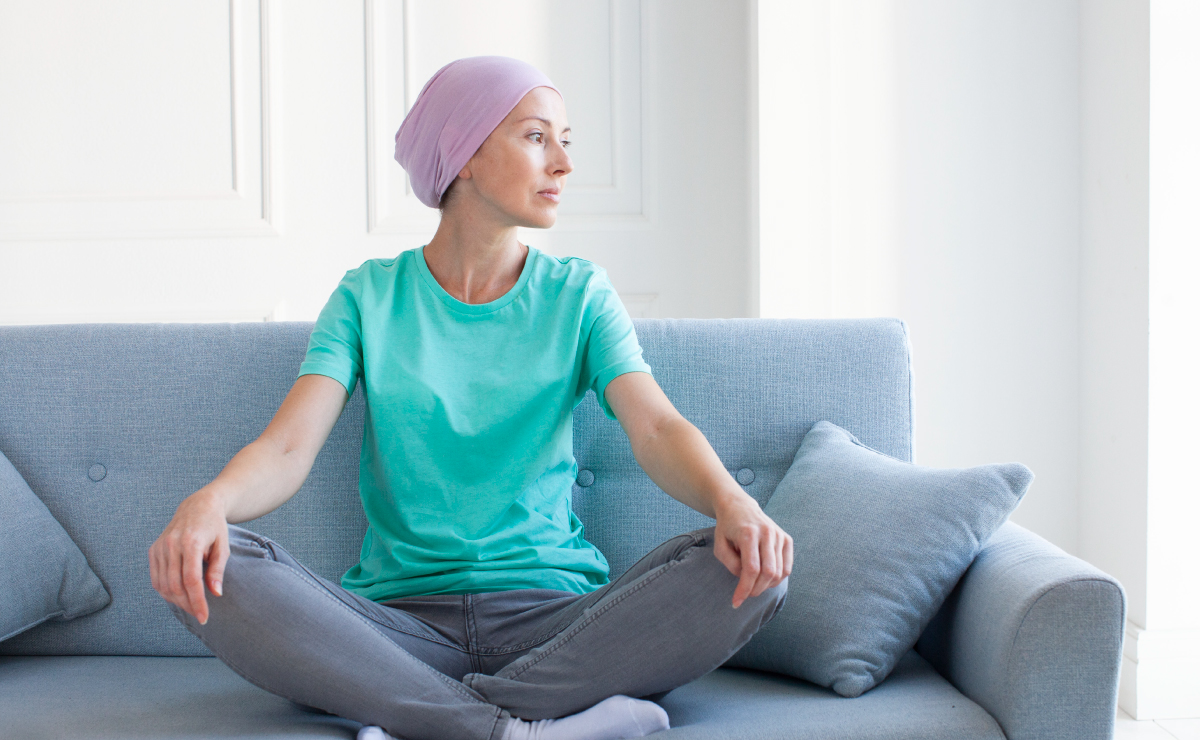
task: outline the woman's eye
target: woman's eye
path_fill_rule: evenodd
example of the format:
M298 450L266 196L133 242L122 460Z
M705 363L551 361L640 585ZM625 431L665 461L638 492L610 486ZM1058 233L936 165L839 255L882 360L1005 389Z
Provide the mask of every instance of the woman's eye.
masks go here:
M545 134L541 132L533 132L527 136L532 137L537 137L536 143L542 143L542 139ZM561 141L561 143L564 148L566 148L570 146L572 142L568 140Z

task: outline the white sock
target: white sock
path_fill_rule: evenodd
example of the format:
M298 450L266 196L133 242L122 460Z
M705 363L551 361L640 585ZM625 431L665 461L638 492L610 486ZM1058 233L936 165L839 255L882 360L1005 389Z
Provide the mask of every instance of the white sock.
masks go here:
M563 718L529 721L513 717L506 728L502 740L623 740L629 738L639 738L670 727L667 712L653 702L636 699L623 695L614 695L583 711Z
M562 718L530 721L512 717L501 740L622 740L641 737L670 728L668 715L661 707L652 702L621 695L615 695L582 712ZM360 728L356 740L398 740L378 726L371 725Z
M390 735L379 726L364 726L358 731L357 740L397 740L395 737Z

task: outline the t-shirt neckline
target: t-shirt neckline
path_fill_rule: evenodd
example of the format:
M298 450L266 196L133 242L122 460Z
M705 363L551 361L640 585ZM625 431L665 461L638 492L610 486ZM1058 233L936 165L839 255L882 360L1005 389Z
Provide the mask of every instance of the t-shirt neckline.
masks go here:
M538 249L526 244L528 251L522 271L513 287L503 295L492 301L480 304L469 304L459 300L447 292L430 272L423 253L425 244L415 250L417 267L425 282L432 292L451 308L462 313L473 314L481 314L493 312L511 303L525 287L529 280Z

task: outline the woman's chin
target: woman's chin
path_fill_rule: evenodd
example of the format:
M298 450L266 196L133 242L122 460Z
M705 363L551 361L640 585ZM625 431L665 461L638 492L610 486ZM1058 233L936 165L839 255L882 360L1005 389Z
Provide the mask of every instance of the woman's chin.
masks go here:
M541 228L545 229L553 226L557 219L557 207L539 209L531 214L525 225L529 228Z

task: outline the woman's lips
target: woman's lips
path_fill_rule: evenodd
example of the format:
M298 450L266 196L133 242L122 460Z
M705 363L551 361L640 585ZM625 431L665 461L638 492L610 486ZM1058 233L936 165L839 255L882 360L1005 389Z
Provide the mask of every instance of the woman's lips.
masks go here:
M559 194L549 191L542 191L537 194L556 203L560 202Z

